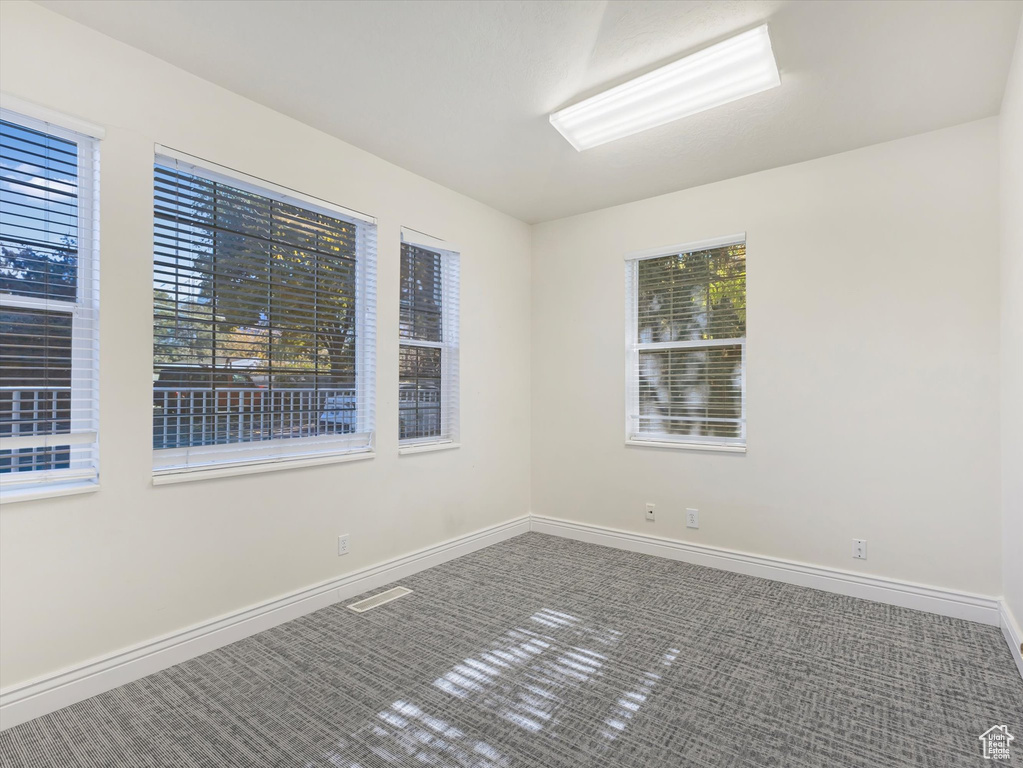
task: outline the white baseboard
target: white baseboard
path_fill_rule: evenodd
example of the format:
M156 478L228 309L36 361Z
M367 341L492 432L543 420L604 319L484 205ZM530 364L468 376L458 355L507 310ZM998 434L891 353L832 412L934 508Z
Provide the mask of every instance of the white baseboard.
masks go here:
M1022 676L1020 645L1023 634L1004 601L995 598L849 572L548 517L532 515L498 524L330 581L324 582L70 668L0 690L0 730L6 729L148 675L314 611L531 530L620 549L658 556L992 625L1001 627Z
M522 517L486 528L344 576L312 586L61 671L0 690L0 730L6 729L156 672L285 622L499 542L530 531L529 516Z
M532 515L531 530L577 540L793 584L996 626L1000 624L1001 601L997 598L973 594L806 564L709 546L696 544L548 517Z
M1013 615L1006 602L1002 599L1000 607L1000 625L1016 665L1022 678L1023 676L1023 645L1023 631Z

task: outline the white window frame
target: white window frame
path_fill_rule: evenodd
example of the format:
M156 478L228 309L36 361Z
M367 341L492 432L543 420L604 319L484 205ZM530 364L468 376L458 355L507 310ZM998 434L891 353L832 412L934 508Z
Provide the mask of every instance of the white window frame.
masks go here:
M77 296L74 302L0 293L0 308L66 313L72 316L71 416L70 433L62 434L3 438L1 448L8 449L92 445L89 458L72 462L79 465L63 469L5 473L0 476L0 501L6 503L95 491L99 489L99 278L100 142L104 135L103 129L80 119L1 93L0 119L74 143L78 149ZM79 332L80 323L89 323L86 334ZM91 404L83 409L81 403Z
M439 436L399 439L399 455L459 448L460 444L459 338L460 328L460 250L449 243L408 227L401 227L401 243L410 245L439 254L441 258L442 338L439 342L399 338L399 349L403 346L441 349L441 425L449 428Z
M688 252L712 249L746 242L746 232L738 234L627 253L625 257L626 313L625 356L626 391L625 414L625 445L661 448L746 454L747 428L747 355L746 338L644 343L638 341L638 263L643 260L660 258ZM737 346L741 346L741 404L740 437L728 441L718 437L704 437L688 435L647 437L638 432L635 425L639 418L639 353L648 350L705 349L717 346Z
M346 438L320 436L276 439L254 442L153 450L153 485L160 485L211 478L374 458L376 449L375 402L376 372L376 281L377 223L374 217L165 146L155 145L155 164L175 166L215 181L332 217L358 221L356 240L356 290L361 299L356 317L356 395L358 404L356 431Z

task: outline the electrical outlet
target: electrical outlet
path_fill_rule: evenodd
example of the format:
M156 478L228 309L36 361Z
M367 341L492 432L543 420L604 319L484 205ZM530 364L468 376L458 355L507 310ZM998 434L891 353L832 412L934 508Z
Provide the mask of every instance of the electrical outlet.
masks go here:
M855 539L853 541L853 557L856 559L867 559L867 540Z
M647 503L646 505L645 516L646 520L651 522L655 520L654 510L656 505L652 503Z
M349 550L349 534L345 534L338 537L338 555L340 556L348 554Z
M686 508L686 525L688 528L699 529L699 513L698 509L692 508Z

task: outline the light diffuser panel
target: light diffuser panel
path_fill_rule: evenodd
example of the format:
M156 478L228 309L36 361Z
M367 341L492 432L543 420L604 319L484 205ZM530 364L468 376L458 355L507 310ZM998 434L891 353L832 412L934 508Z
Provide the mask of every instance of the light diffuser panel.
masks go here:
M551 124L579 151L644 131L702 111L740 99L780 85L780 76L774 58L767 26L762 25L550 115Z

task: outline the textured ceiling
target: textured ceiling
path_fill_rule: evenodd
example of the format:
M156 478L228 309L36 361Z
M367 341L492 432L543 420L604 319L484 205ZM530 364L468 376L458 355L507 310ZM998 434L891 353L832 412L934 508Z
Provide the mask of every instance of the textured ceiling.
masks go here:
M249 2L230 0L40 0L42 5L528 222L548 220L847 150L997 114L1023 8L1022 2L985 1L857 2L624 1L596 2L421 2L304 0ZM769 24L782 87L579 154L548 124L547 113L766 20Z

